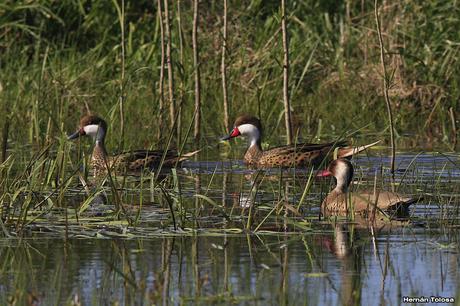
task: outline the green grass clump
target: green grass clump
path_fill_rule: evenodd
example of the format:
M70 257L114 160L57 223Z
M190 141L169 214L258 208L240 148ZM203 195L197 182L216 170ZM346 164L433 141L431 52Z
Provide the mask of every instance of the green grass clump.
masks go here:
M153 1L125 1L125 78L121 80L121 37L116 5L110 2L88 4L83 1L45 1L35 4L24 1L7 1L0 8L0 51L2 116L7 116L14 125L10 127L8 138L12 142L42 144L74 128L79 116L88 111L99 113L109 121L110 129L109 145L118 146L121 135L119 106L120 96L124 97L125 125L124 148L154 146L160 140L155 137L159 120L167 121L167 114L160 114L158 89L160 56L159 18ZM333 1L309 1L288 3L291 68L291 95L296 127L302 136L314 135L320 119L324 130L332 131L368 126L368 130L382 132L386 127L381 87L377 39L374 31L373 0L352 4ZM396 131L410 131L441 140L451 140L451 121L448 111L451 106L457 114L459 93L458 29L460 22L458 9L451 3L397 2L381 8L382 24L391 75L393 106L396 110ZM228 76L232 115L247 111L261 116L266 126L276 126L283 108L281 101L282 85L282 49L279 31L280 13L277 1L237 1L229 4ZM223 132L222 116L220 68L221 20L222 8L220 3L201 8L199 45L201 63L204 135L214 135ZM188 2L173 2L170 7L172 34L172 59L175 72L175 97L182 106L181 125L184 134L193 116L193 71L191 43L192 8ZM177 25L178 10L177 3L181 3L181 29ZM284 134L279 127L277 134Z

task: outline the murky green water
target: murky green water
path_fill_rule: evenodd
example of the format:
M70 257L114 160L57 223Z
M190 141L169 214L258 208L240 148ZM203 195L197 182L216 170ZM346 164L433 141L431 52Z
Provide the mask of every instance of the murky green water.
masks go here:
M433 153L422 154L400 153L397 160L398 170L393 186L398 192L409 195L423 195L425 200L411 208L411 221L394 224L379 224L371 229L358 220L352 223L336 223L318 219L319 205L331 186L330 180L314 180L310 190L302 197L310 171L291 172L274 170L263 173L255 173L244 168L240 162L188 161L167 184L171 194L169 198L149 187L149 178L135 179L119 191L129 218L113 216L113 193L109 189L80 214L76 214L74 207L82 205L86 197L77 185L64 199L68 208L44 208L28 216L31 221L18 233L11 226L4 230L11 236L0 240L1 263L0 288L0 304L24 304L35 301L40 305L111 305L191 304L292 305L402 305L403 297L438 296L460 298L459 225L460 168L457 155ZM364 155L354 159L356 167L354 190L372 189L374 184L383 189L391 188L387 157L368 157ZM168 204L175 207L175 230Z

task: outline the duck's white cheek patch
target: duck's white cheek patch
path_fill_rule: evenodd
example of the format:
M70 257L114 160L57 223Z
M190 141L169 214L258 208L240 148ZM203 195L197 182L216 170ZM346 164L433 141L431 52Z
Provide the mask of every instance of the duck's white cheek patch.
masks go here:
M243 124L237 127L241 134L246 136L253 137L257 137L259 136L259 132L257 128L254 125L250 124Z
M96 136L98 132L101 128L99 125L94 125L94 124L92 125L88 125L83 127L83 129L87 135L92 136Z
M248 137L249 141L251 146L256 144L260 137L260 133L257 127L251 124L242 124L237 127L241 134L242 135Z

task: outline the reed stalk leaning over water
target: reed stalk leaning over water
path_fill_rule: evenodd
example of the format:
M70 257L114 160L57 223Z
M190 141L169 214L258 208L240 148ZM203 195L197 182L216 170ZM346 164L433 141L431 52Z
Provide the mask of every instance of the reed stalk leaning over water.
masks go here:
M282 36L284 57L283 64L283 97L285 117L286 134L287 138L287 144L292 144L292 125L290 108L289 93L289 45L287 33L286 16L285 4L285 0L281 0L281 12L282 16L281 23Z
M172 65L171 48L171 43L172 38L170 26L169 8L168 4L168 0L164 0L164 7L165 29L165 36L167 40L166 47L166 58L168 69L168 89L169 95L170 117L170 127L173 128L175 119L175 111L174 88L174 78Z
M162 8L162 0L157 0L157 7L159 22L160 34L161 54L160 65L159 88L159 123L158 121L159 126L157 130L157 140L160 140L161 136L161 132L163 129L164 95L164 76L165 54L165 43L164 26Z
M223 14L222 45L221 69L222 82L223 96L224 120L224 125L225 131L230 131L229 112L228 98L227 85L226 58L227 38L227 0L223 0L224 10Z
M387 73L385 61L385 52L383 42L379 17L378 12L378 0L375 0L374 4L376 25L378 36L380 48L380 56L383 73L383 89L385 101L386 103L390 128L391 155L391 159L390 170L394 179L395 163L395 148L394 131L394 127L392 111L388 92L389 90L389 77Z
M197 43L198 35L197 31L198 27L198 13L199 8L198 4L198 0L194 0L193 19L193 30L192 34L193 54L193 58L195 73L195 113L194 136L195 140L198 141L200 136L201 106L201 101L200 96L201 92L200 75L199 50L198 41Z

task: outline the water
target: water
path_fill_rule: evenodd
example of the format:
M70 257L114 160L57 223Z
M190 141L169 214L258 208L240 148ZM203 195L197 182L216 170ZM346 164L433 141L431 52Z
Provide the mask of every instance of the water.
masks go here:
M319 305L355 304L372 305L379 303L386 305L398 305L404 295L415 296L424 295L457 296L460 275L458 253L458 232L444 235L441 231L409 228L402 230L378 233L373 237L365 230L354 230L352 240L349 233L331 229L320 233L289 235L250 235L215 237L206 236L126 240L52 239L17 241L3 241L1 258L3 262L0 291L2 305L6 304L7 297L20 288L24 288L24 295L35 295L42 305L63 304L70 299L78 300L84 305L106 305L117 301L122 305L148 305L166 299L172 304L226 304L259 305L298 304ZM337 241L337 237L344 237L346 241Z
M30 303L36 300L39 305L63 304L84 305L149 305L153 304L186 305L220 304L255 305L402 305L403 297L440 296L460 299L459 230L459 186L460 171L457 154L426 153L422 154L400 153L397 160L396 184L392 184L387 167L389 158L362 155L354 159L355 170L354 190L371 189L375 184L384 190L393 188L406 195L423 195L425 200L411 208L411 222L378 223L372 230L362 219L347 223L322 220L318 218L320 202L331 187L331 180L315 180L297 212L297 207L310 175L310 171L271 171L262 174L247 170L240 162L188 162L173 176L166 177L170 197L162 195L161 191L149 188L149 177L145 178L141 188L139 179L135 178L119 191L129 218L137 221L133 227L124 217L114 217L113 193L109 189L77 217L73 207L80 206L86 197L76 184L65 197L66 208L42 209L29 213L34 219L19 233L9 230L9 238L0 239L0 305ZM172 222L168 201L175 205L176 230Z

